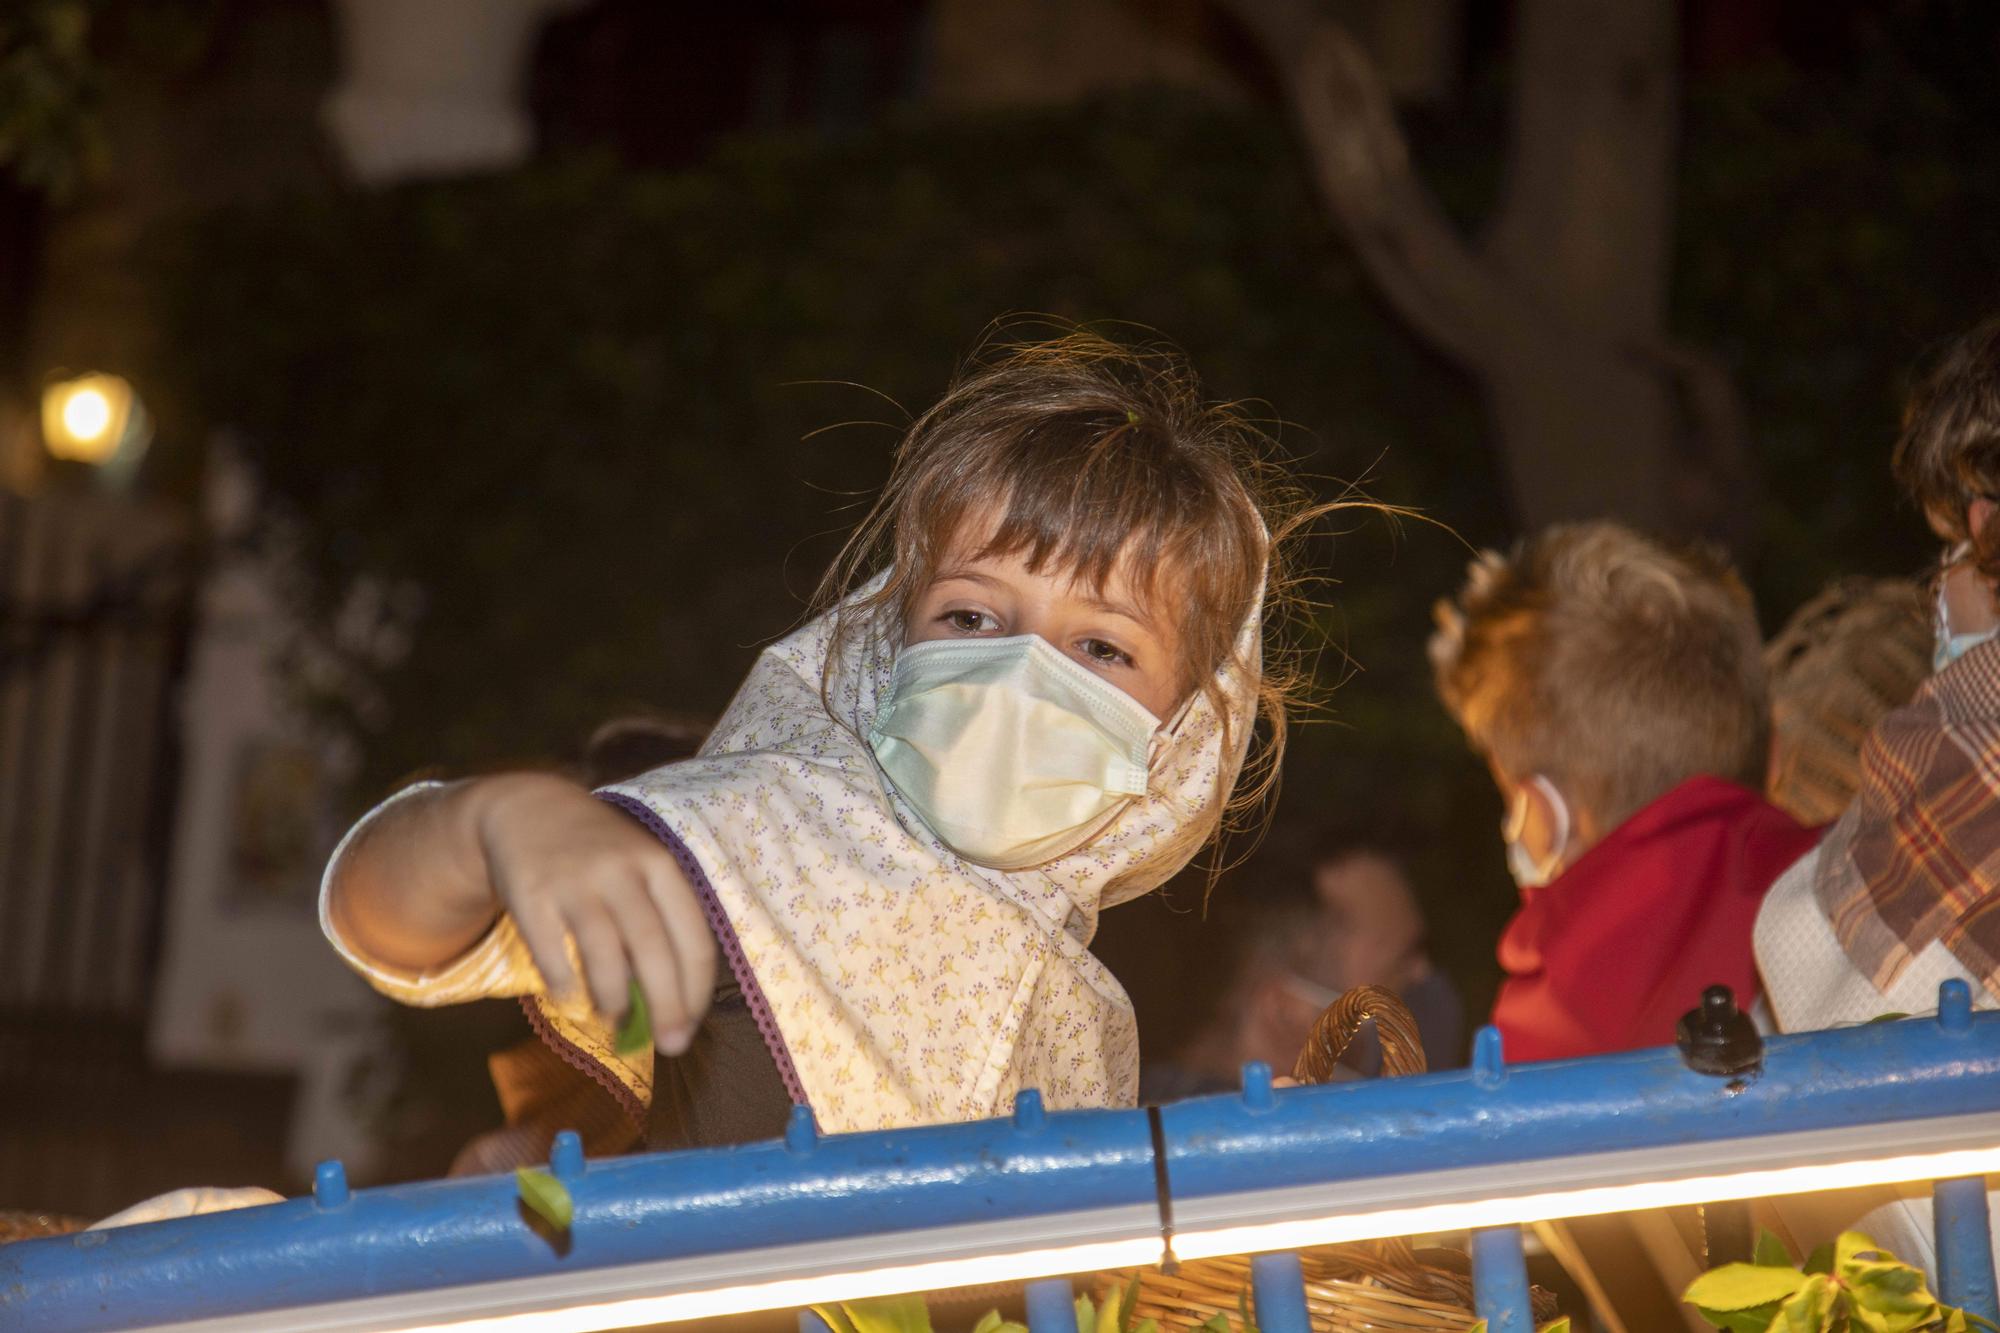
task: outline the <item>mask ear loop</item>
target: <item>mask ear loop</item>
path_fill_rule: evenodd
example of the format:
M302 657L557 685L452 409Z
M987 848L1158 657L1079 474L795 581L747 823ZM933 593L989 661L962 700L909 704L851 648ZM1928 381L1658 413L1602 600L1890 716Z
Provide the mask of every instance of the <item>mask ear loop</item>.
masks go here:
M1555 785L1543 775L1537 774L1530 778L1553 807L1557 830L1549 853L1539 871L1545 878L1552 878L1566 851L1573 831L1571 815L1566 799ZM1522 803L1523 825L1525 821L1526 807L1524 799Z
M1571 815L1566 800L1552 782L1541 774L1530 775L1528 783L1538 787L1553 809L1557 829L1552 850L1536 868L1536 874L1544 879L1551 878L1568 845L1572 831ZM1528 805L1525 787L1518 787L1510 803L1508 812L1502 824L1502 839L1510 845L1518 842L1525 832L1528 815Z

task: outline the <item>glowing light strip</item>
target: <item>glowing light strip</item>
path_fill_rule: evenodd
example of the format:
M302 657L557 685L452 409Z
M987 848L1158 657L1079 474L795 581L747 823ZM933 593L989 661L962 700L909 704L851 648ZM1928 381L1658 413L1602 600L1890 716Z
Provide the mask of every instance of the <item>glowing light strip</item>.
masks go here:
M1434 1204L1349 1215L1228 1227L1175 1236L1173 1249L1177 1257L1188 1259L1298 1248L1374 1238L1476 1228L1710 1202L1987 1174L2000 1171L2000 1147L1827 1165L1806 1166L1561 1191L1476 1201Z
M1987 1114L1889 1126L1868 1126L1455 1170L1176 1202L1175 1256L1189 1259L1646 1209L1676 1205L2000 1173L2000 1115ZM1923 1150L1876 1157L1863 1155L1890 1133ZM1701 1153L1710 1169L1691 1172L1686 1160L1691 1153ZM1530 1177L1515 1185L1509 1174Z

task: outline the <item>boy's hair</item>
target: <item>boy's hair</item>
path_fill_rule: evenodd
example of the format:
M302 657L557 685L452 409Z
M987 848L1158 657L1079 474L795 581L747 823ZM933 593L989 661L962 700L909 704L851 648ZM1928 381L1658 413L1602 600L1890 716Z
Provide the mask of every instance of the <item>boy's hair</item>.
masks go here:
M1068 571L1098 591L1119 570L1151 604L1177 612L1181 690L1207 692L1228 729L1238 725L1218 693L1217 675L1263 590L1264 656L1238 665L1258 684L1260 736L1228 801L1211 802L1203 826L1188 831L1197 846L1270 794L1284 746L1287 710L1306 679L1288 644L1289 550L1311 520L1340 505L1313 505L1276 463L1270 443L1233 405L1206 402L1194 373L1177 353L1159 346L1127 347L1085 330L1073 330L1044 341L991 344L962 368L942 399L911 424L897 449L890 480L823 580L814 607L836 615L836 635L854 635L886 613L902 623L969 522L990 512L998 518L985 548L972 556L1022 554L1030 568ZM845 605L871 574L887 569L881 588ZM1242 738L1225 729L1225 750Z
M1899 483L1935 527L1954 542L1967 539L1966 508L1974 499L2000 499L2000 318L1982 324L1951 342L1911 392L1906 404L1903 430L1892 455L1892 470ZM2000 531L1983 535L1976 555L1982 574L2000 577Z
M1761 789L1768 731L1768 705L1760 639L1750 596L1723 556L1701 548L1670 549L1611 522L1557 525L1519 543L1509 556L1487 551L1474 561L1456 603L1439 601L1430 654L1440 695L1473 744L1514 781L1543 774L1608 830L1691 776L1710 774Z

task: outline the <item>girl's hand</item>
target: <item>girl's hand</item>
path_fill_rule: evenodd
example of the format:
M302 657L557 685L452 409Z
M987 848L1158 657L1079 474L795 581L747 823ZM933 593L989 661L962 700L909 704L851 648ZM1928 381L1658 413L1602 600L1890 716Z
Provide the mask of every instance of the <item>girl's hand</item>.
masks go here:
M476 780L467 792L466 810L495 898L510 914L553 996L570 1000L581 990L565 946L574 938L589 994L599 1014L615 1020L627 1009L631 981L636 978L650 1012L656 1047L670 1056L685 1052L712 997L717 961L716 941L694 889L669 851L649 831L573 782L547 774L517 773Z

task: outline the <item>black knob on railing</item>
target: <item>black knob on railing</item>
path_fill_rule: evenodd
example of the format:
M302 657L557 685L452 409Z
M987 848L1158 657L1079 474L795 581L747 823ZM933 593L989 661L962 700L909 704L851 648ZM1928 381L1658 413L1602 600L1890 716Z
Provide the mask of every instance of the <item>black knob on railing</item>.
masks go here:
M1763 1044L1749 1016L1737 1008L1732 990L1727 985L1713 985L1704 990L1700 1006L1682 1016L1677 1025L1677 1043L1685 1064L1698 1073L1722 1077L1732 1077L1754 1072L1762 1067Z

